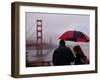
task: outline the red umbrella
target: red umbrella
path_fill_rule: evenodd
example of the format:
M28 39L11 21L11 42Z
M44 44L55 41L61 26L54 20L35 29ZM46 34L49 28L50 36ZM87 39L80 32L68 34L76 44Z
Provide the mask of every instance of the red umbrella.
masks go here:
M64 40L72 41L77 42L89 42L89 37L85 34L79 31L68 31L64 33L59 37L59 39Z

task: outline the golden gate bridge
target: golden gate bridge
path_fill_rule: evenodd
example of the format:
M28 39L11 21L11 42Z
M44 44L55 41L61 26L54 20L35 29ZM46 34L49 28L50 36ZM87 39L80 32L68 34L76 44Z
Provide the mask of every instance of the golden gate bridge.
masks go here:
M26 33L26 50L29 46L30 47L34 48L32 49L36 51L36 55L35 55L32 57L37 59L33 61L29 61L27 57L28 57L28 53L30 52L26 52L26 67L41 66L46 66L50 65L48 66L52 65L52 61L45 60L44 57L46 57L50 55L50 51L52 50L52 40L49 36L49 41L48 42L44 40L43 33L43 28L41 27L43 27L42 23L42 19L37 19L36 22L36 29L34 32L33 27L33 25ZM45 49L48 49L48 51L44 54L43 50Z

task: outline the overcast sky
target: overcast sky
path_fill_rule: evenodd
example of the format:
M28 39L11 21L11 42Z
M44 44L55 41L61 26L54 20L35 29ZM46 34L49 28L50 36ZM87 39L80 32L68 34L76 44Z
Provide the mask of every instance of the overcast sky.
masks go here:
M90 16L88 15L84 15L80 14L82 15L72 14L56 14L42 13L26 12L25 17L26 23L25 21L26 25L26 37L27 41L28 39L34 39L35 41L36 35L36 20L38 19L42 19L42 23L43 29L42 28L43 32L43 40L48 41L50 37L54 42L55 44L58 40L58 39L60 36L61 35L65 32L71 30L77 30L81 31L87 35L89 36L89 30L90 26L89 28L90 24L89 22ZM31 34L33 36L30 38Z

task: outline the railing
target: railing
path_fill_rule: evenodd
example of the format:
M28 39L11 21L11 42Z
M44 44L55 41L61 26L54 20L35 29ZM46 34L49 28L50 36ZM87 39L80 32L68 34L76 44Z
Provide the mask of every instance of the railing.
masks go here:
M32 62L28 62L26 63L26 67L30 67L41 66L52 66L53 65L52 61L34 61Z

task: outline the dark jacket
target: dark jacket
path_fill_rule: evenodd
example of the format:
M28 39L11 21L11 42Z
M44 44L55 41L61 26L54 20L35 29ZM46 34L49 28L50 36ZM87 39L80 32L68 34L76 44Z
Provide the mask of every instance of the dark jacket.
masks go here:
M75 65L88 64L89 64L89 62L86 56L82 56L82 57L80 56L76 56L75 61Z
M69 48L65 46L61 46L59 47L54 51L53 58L53 64L56 65L70 65L71 62L73 62L75 57L74 56L70 48Z
M82 58L77 56L75 59L75 65L84 64L82 60Z

